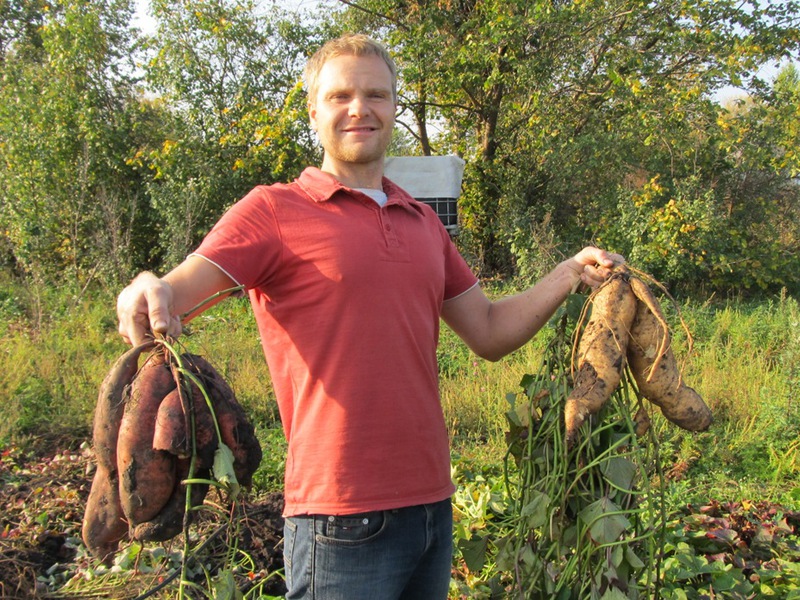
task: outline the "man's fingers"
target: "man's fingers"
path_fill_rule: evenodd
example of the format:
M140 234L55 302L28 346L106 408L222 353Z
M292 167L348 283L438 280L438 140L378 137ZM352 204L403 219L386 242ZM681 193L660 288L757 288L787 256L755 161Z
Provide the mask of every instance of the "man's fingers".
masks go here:
M138 345L144 342L149 335L161 334L176 337L181 333L181 325L179 319L172 316L172 291L171 286L150 273L145 272L136 277L119 295L117 303L117 313L119 324L119 333L124 340L133 345Z
M151 330L156 333L168 334L172 317L171 312L171 299L166 287L160 285L145 288L144 293L144 297L148 313L149 323Z

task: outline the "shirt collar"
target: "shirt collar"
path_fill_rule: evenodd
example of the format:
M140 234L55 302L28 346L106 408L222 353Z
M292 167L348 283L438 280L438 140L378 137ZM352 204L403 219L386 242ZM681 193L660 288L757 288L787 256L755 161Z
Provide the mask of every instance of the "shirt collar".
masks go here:
M298 184L309 197L317 203L329 201L336 193L342 191L351 195L354 190L345 186L334 177L316 167L307 167L296 180ZM385 177L382 180L383 189L388 198L386 205L398 205L404 208L421 213L424 212L418 201L396 184Z

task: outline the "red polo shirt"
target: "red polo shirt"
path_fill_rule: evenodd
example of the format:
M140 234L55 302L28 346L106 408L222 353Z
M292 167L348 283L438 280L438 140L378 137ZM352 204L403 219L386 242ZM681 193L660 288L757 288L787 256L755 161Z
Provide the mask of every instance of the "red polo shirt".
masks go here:
M468 291L477 281L433 211L384 178L383 184L388 200L384 208L317 169L309 167L294 183L256 187L223 216L195 252L220 267L234 280L248 288L288 442L285 482L285 514L343 514L389 509L444 500L455 490L450 477L449 442L439 400L436 351L442 302Z

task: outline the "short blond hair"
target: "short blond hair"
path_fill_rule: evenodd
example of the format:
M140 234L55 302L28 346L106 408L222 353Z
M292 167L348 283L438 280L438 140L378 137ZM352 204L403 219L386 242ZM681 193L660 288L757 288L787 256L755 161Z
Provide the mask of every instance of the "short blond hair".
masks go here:
M309 102L315 102L318 86L318 76L323 66L329 59L341 56L377 56L383 59L390 71L392 79L392 85L393 101L397 101L397 71L395 63L386 49L380 44L364 34L356 34L348 33L327 42L310 58L305 68L304 79Z

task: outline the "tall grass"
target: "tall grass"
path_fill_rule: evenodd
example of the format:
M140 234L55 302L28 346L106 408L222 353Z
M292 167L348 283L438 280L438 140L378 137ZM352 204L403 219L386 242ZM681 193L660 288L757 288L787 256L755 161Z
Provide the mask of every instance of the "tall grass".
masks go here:
M713 409L716 420L708 432L690 435L654 415L654 424L675 492L683 501L720 494L730 499L761 497L799 505L800 495L800 403L797 392L800 381L800 310L797 299L783 295L756 303L732 302L718 304L687 302L678 307L692 337L682 334L675 310L668 315L676 333L674 346L688 383L697 389ZM0 373L0 445L37 436L71 436L79 441L88 438L98 387L114 359L126 349L116 331L113 294L100 291L76 296L54 290L32 295L6 277L0 279L0 347L3 363ZM536 368L549 331L542 331L536 340L496 364L476 359L448 329L443 326L439 351L442 404L456 456L490 464L499 464L506 449L504 435L508 393L518 391L521 378ZM186 350L206 356L228 380L265 441L271 445L270 454L278 470L282 447L277 410L256 327L245 298L223 302L192 322L181 341ZM280 475L273 472L263 479L274 483Z

